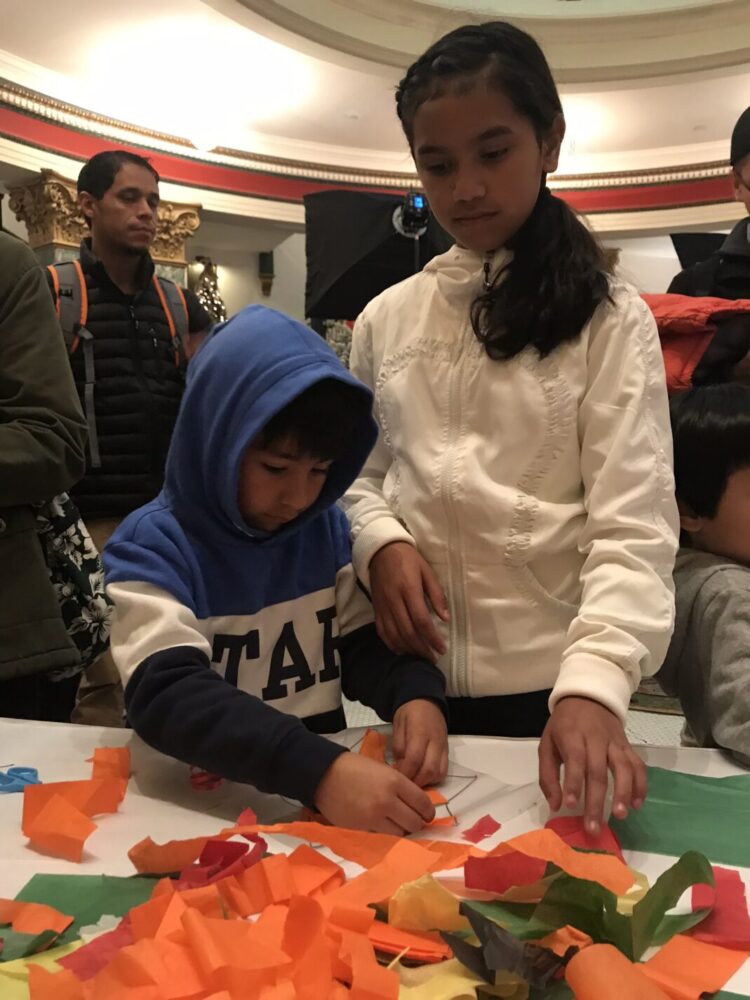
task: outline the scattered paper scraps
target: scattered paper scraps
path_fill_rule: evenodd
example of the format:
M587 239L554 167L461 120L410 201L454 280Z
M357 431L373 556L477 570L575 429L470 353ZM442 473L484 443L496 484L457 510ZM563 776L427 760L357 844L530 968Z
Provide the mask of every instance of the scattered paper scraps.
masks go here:
M723 986L748 958L748 952L725 948L697 940L678 933L650 959L640 967L645 975L669 997L673 1000L698 1000L704 993L713 994Z
M583 816L559 816L550 818L545 825L545 828L553 830L562 840L570 846L588 851L596 851L616 855L624 864L624 859L619 842L608 825L603 824L598 835L592 836L585 828Z
M130 756L128 748L98 748L93 755L93 777L85 780L25 785L23 792L24 796L22 822L22 830L33 848L41 852L80 863L85 842L98 826L92 821L93 816L116 812L125 795L130 769Z
M711 911L699 925L691 931L691 935L694 939L730 948L750 951L750 917L747 904L745 883L737 870L713 866L715 885L713 889L705 884L694 885L692 891L692 905L694 912L707 909Z
M461 835L464 839L476 844L495 833L501 828L501 824L495 820L489 815L485 815L478 820L469 828L463 831Z
M574 991L576 1000L660 1000L669 1000L669 996L643 974L643 966L635 965L611 944L597 944L579 951L570 960L565 970L566 981Z

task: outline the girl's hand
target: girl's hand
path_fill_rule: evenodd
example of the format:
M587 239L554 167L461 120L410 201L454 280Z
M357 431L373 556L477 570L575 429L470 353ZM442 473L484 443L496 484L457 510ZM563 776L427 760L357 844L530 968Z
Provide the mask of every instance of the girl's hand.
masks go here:
M404 542L393 542L380 549L373 557L370 563L371 594L375 612L377 633L393 653L418 655L433 662L446 651L446 646L432 619L431 607L441 620L447 622L449 617L445 594L430 566L410 543Z
M403 774L387 765L350 752L345 752L338 756L325 773L317 788L314 799L315 807L332 824L345 828L387 833L400 836L417 832L433 819L435 814L434 806L425 792Z
M436 784L443 780L447 772L448 758L447 724L443 713L436 703L426 699L415 699L400 706L393 718L393 743L394 767L420 787Z
M556 812L564 803L566 808L575 808L585 790L585 827L590 834L597 836L601 823L610 769L614 778L613 815L620 820L626 818L629 808L639 809L647 794L646 767L629 744L622 724L616 716L600 703L581 697L566 697L557 704L545 728L539 747L539 763L540 785L551 809ZM560 765L564 765L564 786L560 785Z

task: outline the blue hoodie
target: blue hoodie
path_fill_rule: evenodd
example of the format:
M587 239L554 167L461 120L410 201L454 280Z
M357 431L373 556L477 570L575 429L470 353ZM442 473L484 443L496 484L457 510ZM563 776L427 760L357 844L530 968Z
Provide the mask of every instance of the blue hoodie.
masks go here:
M402 703L426 697L444 706L443 674L425 660L393 656L376 636L370 602L358 586L351 563L348 520L335 503L357 476L376 438L376 426L368 411L351 448L333 462L318 500L291 523L270 534L248 527L238 508L239 467L246 448L278 411L319 380L334 378L354 386L371 400L369 390L350 375L322 339L307 327L265 307L251 306L217 329L192 362L168 457L164 489L157 499L131 514L114 534L104 552L107 588L115 604L111 649L123 681L128 716L135 730L155 748L222 776L312 804L317 783L342 749L317 735L344 727L341 693L372 706L387 721Z

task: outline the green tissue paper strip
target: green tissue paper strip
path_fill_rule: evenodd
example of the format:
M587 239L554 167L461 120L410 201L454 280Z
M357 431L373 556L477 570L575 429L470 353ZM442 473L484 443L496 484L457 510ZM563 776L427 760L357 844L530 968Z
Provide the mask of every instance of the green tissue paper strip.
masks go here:
M38 874L33 876L16 897L18 901L43 903L73 917L74 921L58 939L56 944L66 944L78 939L80 927L96 924L103 915L110 914L116 917L122 917L132 908L148 900L159 878L137 877L118 877L102 875L52 875Z
M611 819L610 824L624 849L679 857L687 851L700 851L713 863L750 867L750 837L746 834L750 826L750 775L740 775L722 778L708 778L649 766L648 771L649 790L647 798L641 810L632 810L624 821Z

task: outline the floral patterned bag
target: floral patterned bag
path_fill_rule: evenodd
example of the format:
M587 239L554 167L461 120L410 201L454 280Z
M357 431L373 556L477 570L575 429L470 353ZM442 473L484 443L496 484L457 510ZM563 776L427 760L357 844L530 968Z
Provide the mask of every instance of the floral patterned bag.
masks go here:
M67 494L63 493L49 501L36 507L37 529L49 575L58 600L63 620L71 640L78 649L81 661L78 665L50 673L51 679L60 680L81 672L102 654L108 646L112 604L104 591L104 575L101 560L76 506Z

